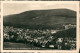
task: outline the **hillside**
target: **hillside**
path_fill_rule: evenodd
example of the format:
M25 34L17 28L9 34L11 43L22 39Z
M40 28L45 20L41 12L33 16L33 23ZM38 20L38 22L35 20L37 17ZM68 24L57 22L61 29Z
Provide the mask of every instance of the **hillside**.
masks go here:
M55 37L63 37L61 38L67 37L72 38L76 38L76 28L71 28L71 29L60 31L52 35Z
M26 12L23 12L18 14L14 14L14 15L8 15L8 16L4 16L3 20L4 19L4 25L16 25L16 26L18 25L18 26L29 26L29 27L33 27L33 28L37 26L40 26L41 27L41 26L44 26L44 29L46 25L47 27L49 26L50 27L51 26L51 27L55 25L58 25L61 26L62 24L76 24L76 12L68 9L51 9L51 10L31 10L31 11L26 11ZM33 27L33 26L35 26Z

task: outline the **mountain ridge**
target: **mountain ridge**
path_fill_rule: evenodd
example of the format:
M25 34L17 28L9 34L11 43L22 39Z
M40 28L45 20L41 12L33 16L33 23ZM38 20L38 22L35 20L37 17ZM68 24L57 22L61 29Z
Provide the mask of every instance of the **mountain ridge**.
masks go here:
M5 26L6 25L8 24L9 25L8 23L15 25L29 25L33 26L38 25L43 25L47 26L59 24L68 24L66 23L72 24L76 24L76 11L71 10L67 9L53 9L49 10L35 10L27 11L17 14L6 16L5 15L3 19L5 19L3 21Z

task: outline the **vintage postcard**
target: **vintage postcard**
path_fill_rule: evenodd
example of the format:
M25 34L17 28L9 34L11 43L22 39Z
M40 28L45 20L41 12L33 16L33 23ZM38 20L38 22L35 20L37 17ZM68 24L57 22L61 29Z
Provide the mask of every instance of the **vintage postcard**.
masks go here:
M9 2L2 2L1 5L1 52L39 52L37 53L42 52L51 52L49 53L54 52L52 53L58 52L56 53L63 52L67 52L65 53L71 52L69 53L73 52L75 53L79 52L79 2L75 1L65 1L67 2L61 1L59 2L55 1L42 1L44 2L39 1L35 2L37 1L30 2L32 1L20 2L15 1L17 2L15 2L11 1Z

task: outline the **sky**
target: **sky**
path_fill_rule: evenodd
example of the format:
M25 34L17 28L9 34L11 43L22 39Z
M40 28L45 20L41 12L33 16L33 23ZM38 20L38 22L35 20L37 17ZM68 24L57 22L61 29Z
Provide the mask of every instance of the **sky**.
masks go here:
M24 2L20 3L21 2L17 3L14 3L16 2L12 3L11 2L9 3L3 3L3 15L5 16L6 15L17 14L25 11L36 10L40 10L53 9L60 9L60 8L73 10L76 11L76 3L74 2L54 2L50 1L52 2L28 2L22 3Z

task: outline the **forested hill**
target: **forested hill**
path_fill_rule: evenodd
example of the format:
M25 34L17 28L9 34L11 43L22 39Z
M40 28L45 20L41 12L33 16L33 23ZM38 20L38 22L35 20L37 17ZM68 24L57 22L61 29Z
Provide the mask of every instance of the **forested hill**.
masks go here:
M3 20L4 18L4 25L10 25L17 26L15 25L21 26L25 26L34 27L41 26L39 27L44 26L45 29L46 26L49 27L47 26L51 27L49 26L53 27L55 25L68 24L76 24L76 12L72 10L66 9L51 9L47 10L33 10L24 12L17 14L5 16L4 16Z

